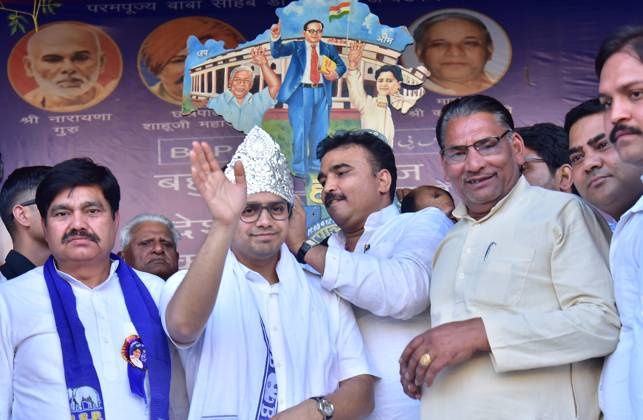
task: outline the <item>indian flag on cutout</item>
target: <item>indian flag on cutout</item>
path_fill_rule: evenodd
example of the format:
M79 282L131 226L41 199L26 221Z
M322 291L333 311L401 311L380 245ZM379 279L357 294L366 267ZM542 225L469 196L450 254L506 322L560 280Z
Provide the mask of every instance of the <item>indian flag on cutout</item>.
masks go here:
M329 21L332 21L334 19L338 19L350 13L350 2L346 1L348 2L342 2L338 4L335 6L331 6L329 9Z

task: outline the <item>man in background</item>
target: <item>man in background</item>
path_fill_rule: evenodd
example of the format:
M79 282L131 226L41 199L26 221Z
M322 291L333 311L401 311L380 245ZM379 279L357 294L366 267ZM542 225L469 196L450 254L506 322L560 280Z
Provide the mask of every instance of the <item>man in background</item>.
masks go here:
M601 408L607 419L616 418L643 419L643 361L640 350L643 346L643 314L641 310L641 288L643 281L643 198L639 198L619 219L613 235L610 250L610 267L614 282L614 291L621 321L623 325L616 350L606 361L603 371L599 393ZM643 167L643 26L621 27L606 38L600 48L595 61L596 74L599 78L599 99L605 106L605 130L623 162Z
M179 255L177 249L177 244L180 238L180 234L169 219L162 215L145 213L135 216L121 229L120 240L122 249L119 255L132 267L138 270L154 274L166 280L178 270Z
M42 265L50 254L48 246L44 236L40 214L36 207L35 198L36 190L40 182L50 170L50 166L31 166L16 169L10 174L0 190L0 216L10 235L14 245L5 258L5 264L0 267L0 281L12 279L38 266Z
M561 127L551 123L539 123L531 126L516 128L516 132L522 137L524 144L524 162L521 166L522 174L532 186L533 185L556 191L572 192L572 169L569 163L568 138L565 130Z
M643 172L643 166L622 162L614 144L610 142L604 126L605 109L598 99L590 99L571 109L565 116L565 130L569 136L569 159L571 163L574 186L582 198L600 210L607 220L612 230L616 227L616 223L625 212L634 205L643 192L643 183L639 180Z

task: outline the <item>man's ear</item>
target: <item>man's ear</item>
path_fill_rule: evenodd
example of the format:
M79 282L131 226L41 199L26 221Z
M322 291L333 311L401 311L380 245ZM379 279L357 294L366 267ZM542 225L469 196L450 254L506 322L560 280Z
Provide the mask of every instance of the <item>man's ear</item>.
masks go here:
M378 192L388 195L392 181L391 175L389 171L385 169L381 169L377 174L378 182L379 183L378 188Z
M100 61L99 66L99 74L102 75L104 71L105 67L106 59L106 55L105 53L101 53L99 60Z
M516 161L518 165L522 165L525 163L524 158L524 142L521 136L516 132L514 131L510 134L512 135L511 142L511 146L514 152Z
M12 211L15 222L19 224L24 227L30 227L31 223L30 219L27 213L28 210L24 206L17 204L12 209Z
M556 170L555 177L556 184L559 190L565 192L571 193L572 191L573 180L572 173L572 169L570 164L564 164Z
M25 55L23 58L23 65L25 70L25 74L30 78L34 78L34 73L33 71L31 57L30 59L29 55Z

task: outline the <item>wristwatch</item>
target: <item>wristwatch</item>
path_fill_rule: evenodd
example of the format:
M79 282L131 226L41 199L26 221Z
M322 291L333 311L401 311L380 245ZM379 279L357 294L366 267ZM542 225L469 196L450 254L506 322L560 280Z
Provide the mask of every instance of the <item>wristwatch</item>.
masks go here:
M296 255L296 259L299 263L304 264L305 264L305 262L304 258L306 254L310 249L318 244L314 241L310 239L307 239L301 246L298 251Z
M317 396L319 397L314 397L310 398L317 402L317 407L318 411L323 415L324 420L329 420L333 418L334 412L334 407L333 403L328 400L323 396Z

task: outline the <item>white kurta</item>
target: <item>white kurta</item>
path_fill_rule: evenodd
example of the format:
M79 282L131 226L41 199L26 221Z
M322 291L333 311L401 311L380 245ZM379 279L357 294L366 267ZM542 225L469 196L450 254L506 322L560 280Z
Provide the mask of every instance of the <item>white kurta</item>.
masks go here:
M396 206L392 205L368 216L364 231L353 252L344 251L345 239L341 231L330 237L325 262L325 270L320 283L324 288L335 292L355 306L357 321L363 336L370 359L382 378L375 384L375 408L368 420L411 420L419 418L419 402L411 399L403 393L399 376L399 359L406 344L417 335L425 331L428 325L429 287L432 260L435 249L453 224L439 209L430 207L415 213L400 214Z
M622 215L615 230L610 249L610 266L614 284L615 298L622 325L616 350L607 358L602 373L599 397L600 405L606 420L631 419L643 420L643 325L643 197L641 197L634 206Z
M255 369L250 355L255 355L263 344L262 329L253 323L258 314L264 323L271 347L277 379L277 397L279 412L314 396L330 394L336 390L340 381L362 374L375 374L368 364L361 336L350 306L335 295L324 290L315 282L307 280L301 268L283 244L281 251L282 255L276 270L281 282L271 285L260 275L244 266L229 251L218 296L212 313L200 338L194 344L181 346L180 354L184 364L191 405L189 419L201 419L209 416L226 415L239 419L254 417L261 386L262 365ZM180 271L168 280L163 292L160 305L163 322L169 302L185 276L186 271ZM321 336L324 341L319 347L311 347L307 338L314 331L327 331ZM302 319L307 319L310 311L317 314L309 319L321 320L317 325L304 325ZM321 302L320 308L303 307L304 302ZM308 282L302 289L288 282L294 280ZM302 368L296 361L302 354L307 360ZM239 323L239 318L252 320L250 324ZM330 361L330 368L322 367L325 359ZM295 296L289 293L294 288L299 294ZM284 263L284 256L291 259L291 263ZM245 314L237 314L232 310L240 310ZM240 292L230 292L238 286ZM216 330L230 328L231 332ZM309 395L310 389L318 393ZM300 293L312 293L308 297ZM241 302L238 307L234 300ZM291 270L301 270L297 274Z
M36 418L67 419L71 416L65 380L61 347L42 267L38 267L0 286L0 419L32 419ZM63 272L58 272L71 286L76 299L78 315L85 329L85 333L102 391L105 414L108 419L149 418L149 413L143 400L131 392L127 372L127 363L121 355L121 348L127 336L137 333L129 316L116 270L118 262L114 261L111 266L109 276L103 283L92 289ZM158 276L137 271L137 274L149 291L157 304L164 283Z

